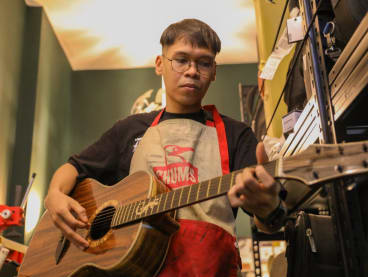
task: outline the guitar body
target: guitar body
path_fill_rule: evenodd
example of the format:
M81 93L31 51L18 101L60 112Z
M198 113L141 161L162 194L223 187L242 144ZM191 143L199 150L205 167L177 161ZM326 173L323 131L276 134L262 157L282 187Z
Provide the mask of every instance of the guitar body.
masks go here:
M171 235L179 226L168 213L155 218L162 228L157 228L143 221L118 228L101 228L93 227L77 230L80 234L88 239L91 247L82 251L69 242L63 247L61 242L62 234L53 224L50 214L46 211L39 223L30 242L29 247L19 271L19 277L51 277L75 277L94 276L98 277L123 276L131 277L140 276L154 276L158 273L165 258L169 244ZM139 172L127 177L113 186L105 186L93 179L86 179L77 186L72 195L86 210L90 224L104 220L104 213L109 213L115 205L123 205L148 198L167 191L167 188L151 175L145 172ZM62 248L63 254L57 264L55 256L59 253Z

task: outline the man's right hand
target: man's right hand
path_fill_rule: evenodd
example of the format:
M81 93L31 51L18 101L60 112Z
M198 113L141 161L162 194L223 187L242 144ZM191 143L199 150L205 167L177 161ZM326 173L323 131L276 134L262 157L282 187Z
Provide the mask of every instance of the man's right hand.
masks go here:
M68 195L73 188L75 184L78 173L76 169L73 165L67 163L63 165L55 172L51 181L49 190L44 202L46 208L50 214L53 222L62 232L64 236L74 244L81 249L85 249L89 246L87 240L85 239L76 232L77 228L88 228L88 220L85 209L75 200Z
M51 216L53 223L61 230L65 237L81 249L84 249L88 247L88 242L75 231L78 228L88 228L88 219L86 213L86 211L77 201L61 192L57 191L49 191L49 192L45 199L45 207L49 212Z

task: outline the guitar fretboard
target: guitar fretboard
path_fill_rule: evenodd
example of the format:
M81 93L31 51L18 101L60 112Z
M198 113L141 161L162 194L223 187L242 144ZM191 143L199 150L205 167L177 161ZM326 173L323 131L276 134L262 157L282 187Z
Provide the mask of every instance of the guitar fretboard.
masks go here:
M120 206L117 208L112 219L111 226L112 228L131 223L144 219L153 215L164 213L180 208L195 204L213 198L225 195L235 183L235 176L243 170L238 170L228 174L211 179L188 186L186 186L139 201L134 202L126 205ZM275 161L264 164L265 169L273 176L275 172Z

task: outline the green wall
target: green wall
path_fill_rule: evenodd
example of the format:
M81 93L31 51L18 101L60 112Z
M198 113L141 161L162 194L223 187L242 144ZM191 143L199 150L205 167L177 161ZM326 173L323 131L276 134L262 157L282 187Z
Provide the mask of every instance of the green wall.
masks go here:
M215 104L220 112L235 119L240 120L240 103L238 89L238 84L241 83L251 85L257 85L257 64L233 64L231 65L219 65L217 68L216 80L211 85L206 96L205 96L203 104Z
M15 205L19 203L28 181L31 152L36 85L37 73L41 9L37 8L30 9L25 6L24 0L0 0L0 7L0 129L0 204ZM10 227L4 231L4 235L18 242L23 242L23 227ZM12 276L16 274L15 267L10 264L5 264L0 273L1 276Z
M91 71L85 71L73 72L72 83L72 93L73 97L72 106L72 126L71 130L72 142L72 151L79 151L94 141L116 121L128 115L133 104L137 97L150 89L156 90L161 87L161 78L156 76L152 68L145 68L143 69L115 70Z
M19 87L21 76L22 53L23 45L23 37L25 18L25 8L23 0L2 0L0 3L0 89L0 189L0 203L6 203L7 187L9 183L9 178L14 151L15 137L15 128L17 115Z
M71 68L55 36L46 16L42 13L41 20L42 20L40 37L39 56L35 110L34 121L33 142L31 150L31 159L30 174L36 172L37 176L32 189L42 200L47 192L48 185L53 173L67 158L70 153L71 91L71 79L72 73ZM31 195L29 200L32 205L32 216L35 217L43 211L43 200L39 207L33 199L34 195ZM31 235L27 233L27 224L25 240L28 241ZM30 222L33 219L26 219Z

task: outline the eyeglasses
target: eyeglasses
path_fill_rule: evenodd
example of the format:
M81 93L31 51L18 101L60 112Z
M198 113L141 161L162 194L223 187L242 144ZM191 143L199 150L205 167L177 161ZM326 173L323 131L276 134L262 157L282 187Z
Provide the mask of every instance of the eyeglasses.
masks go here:
M182 73L190 69L192 62L189 58L184 57L176 58L171 59L163 55L161 55L171 62L172 69L176 72L181 73ZM199 73L200 74L208 78L211 74L215 63L213 60L205 59L201 60L195 61L196 69Z

